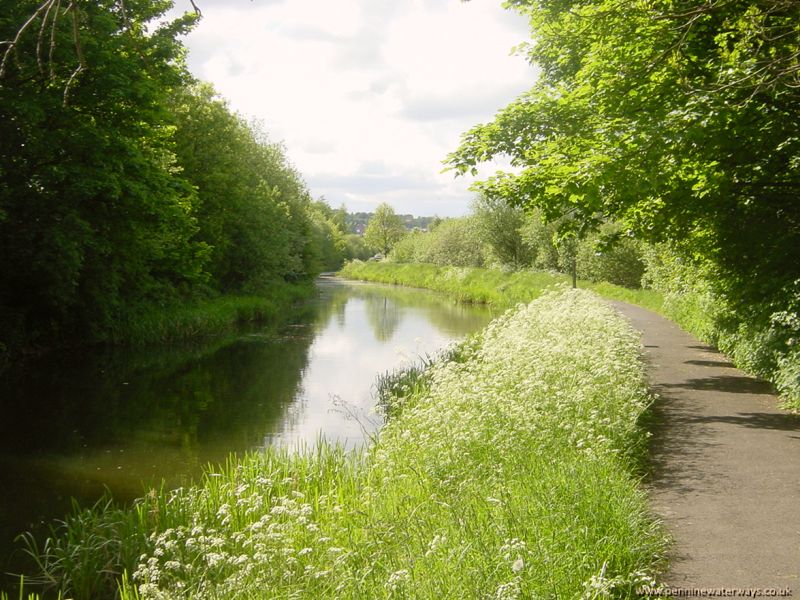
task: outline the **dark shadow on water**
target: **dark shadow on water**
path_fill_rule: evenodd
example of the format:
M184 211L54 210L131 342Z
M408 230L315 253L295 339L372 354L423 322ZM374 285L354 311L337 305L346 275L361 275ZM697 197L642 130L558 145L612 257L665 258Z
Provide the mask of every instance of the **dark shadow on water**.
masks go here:
M716 375L714 376L699 378L691 378L679 383L661 384L659 387L667 389L671 388L686 389L702 391L715 391L728 393L745 394L761 394L765 395L774 393L772 386L767 382L743 376Z
M711 367L728 368L733 368L736 366L734 364L728 361L701 360L686 360L684 364L690 364L694 365Z

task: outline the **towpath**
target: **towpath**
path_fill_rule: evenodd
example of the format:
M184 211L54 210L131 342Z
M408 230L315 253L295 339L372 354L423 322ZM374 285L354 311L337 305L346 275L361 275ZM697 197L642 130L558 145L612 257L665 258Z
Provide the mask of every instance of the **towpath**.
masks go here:
M722 588L743 596L744 589L791 589L793 598L800 598L800 417L779 410L770 385L739 372L725 356L697 340L657 314L629 304L611 302L641 332L651 384L658 397L653 410L656 422L651 447L653 474L648 486L652 507L663 520L674 541L665 583L671 587L697 591L703 588Z

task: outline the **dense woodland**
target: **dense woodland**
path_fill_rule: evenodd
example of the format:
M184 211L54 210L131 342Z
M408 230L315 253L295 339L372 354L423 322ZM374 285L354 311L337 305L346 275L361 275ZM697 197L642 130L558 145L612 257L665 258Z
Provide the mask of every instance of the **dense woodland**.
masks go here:
M160 0L58 3L2 0L0 8L0 84L0 358L60 343L125 337L125 324L166 307L227 295L258 294L269 288L308 279L322 270L338 267L348 247L343 214L314 199L282 149L258 126L233 113L208 85L193 80L184 67L185 49L178 39L197 21L194 13L154 28L152 24L171 4Z

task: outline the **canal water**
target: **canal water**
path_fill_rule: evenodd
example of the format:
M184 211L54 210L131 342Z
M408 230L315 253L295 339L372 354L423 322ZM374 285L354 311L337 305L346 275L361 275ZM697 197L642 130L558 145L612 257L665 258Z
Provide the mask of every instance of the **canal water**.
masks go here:
M69 512L72 497L85 506L94 502L107 490L119 501L130 501L164 480L168 486L184 485L196 479L206 465L222 463L230 453L249 451L276 444L294 447L312 445L321 438L355 448L381 426L373 395L376 376L421 360L484 326L491 317L486 308L460 305L427 291L322 278L318 283L316 297L283 328L254 330L200 344L135 351L82 352L51 356L3 374L0 384L0 573L13 570L20 558L12 539L23 530L38 529Z

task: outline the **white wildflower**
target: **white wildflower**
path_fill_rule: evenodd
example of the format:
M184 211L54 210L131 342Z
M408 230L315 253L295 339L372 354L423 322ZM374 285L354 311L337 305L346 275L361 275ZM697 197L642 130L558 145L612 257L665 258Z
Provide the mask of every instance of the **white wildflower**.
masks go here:
M525 564L523 558L519 557L512 563L511 568L513 572L513 573L517 574L521 572L524 568Z
M410 580L410 575L409 571L405 569L402 569L391 573L386 583L386 588L390 591L396 591Z

